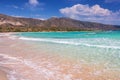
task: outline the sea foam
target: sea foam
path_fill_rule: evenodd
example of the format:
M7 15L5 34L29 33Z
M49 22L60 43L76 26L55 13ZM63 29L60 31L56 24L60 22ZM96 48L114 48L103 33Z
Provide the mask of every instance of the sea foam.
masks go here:
M37 75L40 75L39 77L42 76L41 79L44 78L44 80L52 79L55 80L61 80L59 79L63 78L63 80L72 80L70 75L63 74L58 72L59 71L50 70L45 67L41 65L41 66L36 64L36 63L33 62L27 59L23 59L15 57L9 56L10 55L0 54L0 57L4 57L2 58L7 61L3 62L1 62L0 65L4 65L2 66L6 65L10 65L15 66L15 65L22 66L20 65L24 66L24 65L28 67L29 68L33 69L35 72L36 73L37 73ZM20 77L20 73L16 71L14 69L9 71L7 76L9 79L10 80L33 80L31 79L27 79L21 76ZM50 63L48 63L52 65L48 65L51 67L52 67L54 66ZM15 64L11 64L12 61L16 63ZM20 67L15 67L18 68ZM9 61L10 59L10 63ZM21 66L20 68L22 68ZM35 76L36 74L34 74ZM57 76L54 76L55 75Z
M119 41L111 40L102 38L90 39L59 39L45 38L31 38L25 37L21 37L18 39L25 40L36 41L47 42L56 43L63 44L76 45L81 46L94 47L99 48L114 49L120 49L120 44L119 46L120 42ZM118 44L116 45L111 45L113 44ZM106 41L107 43L108 44L105 43ZM96 44L99 43L101 44Z

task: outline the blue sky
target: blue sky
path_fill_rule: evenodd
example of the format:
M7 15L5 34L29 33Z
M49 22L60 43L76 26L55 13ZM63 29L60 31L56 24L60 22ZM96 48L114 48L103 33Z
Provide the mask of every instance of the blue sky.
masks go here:
M0 13L9 15L19 17L28 17L42 19L47 19L54 16L57 17L68 17L79 20L85 21L98 22L108 24L120 25L120 0L0 0Z

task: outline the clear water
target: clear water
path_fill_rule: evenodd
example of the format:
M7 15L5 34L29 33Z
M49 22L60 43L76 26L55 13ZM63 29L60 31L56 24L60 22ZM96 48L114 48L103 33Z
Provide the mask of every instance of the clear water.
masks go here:
M107 64L107 67L114 69L119 69L120 67L120 35L120 31L108 31L106 32L25 32L17 34L18 37L19 35L19 39L24 40L27 42L25 43L29 43L34 45L37 46L38 50L41 50L42 52L49 53L51 55L57 55L61 56L61 60L63 58L67 58L75 60L78 62L82 61L88 63L100 64L102 63Z

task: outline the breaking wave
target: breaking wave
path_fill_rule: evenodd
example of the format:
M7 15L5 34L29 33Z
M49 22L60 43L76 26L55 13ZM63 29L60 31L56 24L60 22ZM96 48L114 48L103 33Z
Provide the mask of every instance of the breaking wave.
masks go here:
M94 47L99 48L114 49L120 49L120 40L114 40L101 38L89 39L62 39L48 38L31 38L25 37L21 37L18 39L24 40L37 41L46 42L57 43L61 44L76 45L81 46Z

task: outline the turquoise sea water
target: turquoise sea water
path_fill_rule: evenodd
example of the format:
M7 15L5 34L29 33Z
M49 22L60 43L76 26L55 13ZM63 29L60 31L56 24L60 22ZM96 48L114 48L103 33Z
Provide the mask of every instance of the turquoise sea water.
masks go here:
M98 64L102 63L106 64L109 68L116 69L116 68L119 69L120 67L120 35L120 31L107 31L105 32L28 32L18 33L17 36L19 36L19 39L23 40L27 43L32 44L37 47L36 48L42 52L49 53L47 54L53 55L57 55L61 56L61 60L63 58L67 58L76 60L78 62L82 61L88 63L94 63Z

